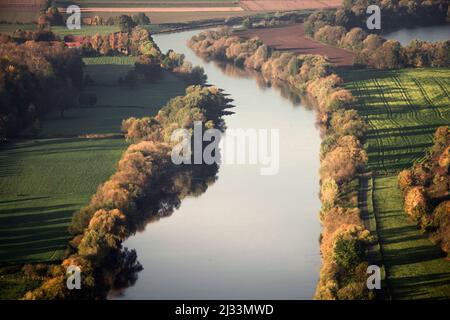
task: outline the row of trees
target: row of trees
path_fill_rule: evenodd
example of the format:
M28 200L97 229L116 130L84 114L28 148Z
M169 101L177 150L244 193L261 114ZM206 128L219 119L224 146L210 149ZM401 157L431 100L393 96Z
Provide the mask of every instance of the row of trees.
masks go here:
M38 26L42 29L52 25L55 26L64 25L64 18L56 6L54 2L55 1L47 0L42 2L42 5L40 10L40 14L38 20Z
M144 12L140 12L133 16L127 15L121 15L105 19L100 16L96 16L89 18L83 19L83 22L92 25L108 25L110 26L115 25L119 27L121 32L130 32L134 27L148 25L151 23L149 18ZM65 25L65 18L53 1L49 0L43 2L38 20L38 25L41 30L52 26L58 26Z
M36 129L39 125L39 116L51 110L58 110L62 112L74 104L75 97L83 82L83 64L80 53L76 50L70 50L61 42L42 42L28 41L22 44L11 42L0 44L0 139L16 136L23 129L31 126Z
M330 69L330 65L324 57L313 55L297 55L291 52L282 52L273 50L264 44L258 38L244 39L237 36L233 36L230 29L223 28L216 31L205 31L191 38L188 45L201 56L211 59L223 60L230 61L239 66L243 66L253 70L260 71L267 82L285 82L295 89L306 92L307 82L326 75Z
M257 38L245 39L235 36L227 29L220 29L216 31L207 31L191 38L188 45L205 58L230 61L237 65L261 72L266 82L287 84L290 88L306 92L313 96L317 102L317 109L325 136L321 148L321 198L322 204L321 219L323 226L321 245L322 261L321 274L316 294L317 299L368 299L374 297L366 288L367 246L373 240L369 232L362 224L357 206L357 199L350 191L350 186L368 159L360 140L368 126L352 107L355 100L351 92L342 88L343 80L331 72L330 65L324 57L311 55L300 55L290 52L281 52L270 49Z
M347 32L345 28L341 26L335 26L325 25L316 31L314 35L315 40L319 41L351 50L355 52L355 64L364 65L369 65L379 69L393 69L405 67L445 67L450 66L450 40L432 43L417 40L413 40L406 46L402 46L398 41L392 40L386 40L378 35L374 34L368 34L358 27L354 28Z
M91 297L106 291L105 287L110 288L115 284L110 280L120 278L115 268L112 275L108 264L121 256L121 243L128 236L144 226L151 219L157 219L171 214L174 208L178 206L182 198L189 194L198 194L205 191L208 186L214 182L218 167L214 164L210 166L176 166L171 161L170 154L174 143L170 139L172 129L181 128L192 129L195 120L204 120L209 127L222 128L223 124L222 116L229 105L229 100L216 87L191 86L186 89L186 95L171 99L166 106L161 109L155 117L139 119L132 118L123 122L123 129L128 139L134 142L124 154L118 164L116 173L106 182L100 186L88 205L75 214L69 229L74 236L72 241L69 255L55 272L48 276L40 287L26 294L25 299L64 299L76 297ZM83 273L83 290L68 290L65 285L65 268L70 265L80 266ZM138 271L139 266L133 258L131 270Z
M422 230L431 235L431 239L439 245L445 252L450 253L450 200L448 200L450 196L450 129L448 126L438 127L435 133L434 138L435 143L429 152L427 158L424 162L415 165L410 169L406 169L400 172L398 178L399 187L404 192L404 208L407 214L417 222Z
M151 36L150 32L146 29L142 27L135 27L129 32L117 32L104 35L96 34L92 36L87 36L82 39L82 45L83 55L87 56L92 55L133 55L137 56L141 54L153 57L160 57L161 52Z
M136 15L131 16L127 15L121 15L114 17L110 17L106 19L100 16L92 16L94 17L84 19L84 23L91 25L97 25L118 26L122 32L127 32L131 31L133 27L139 26L143 26L152 24L151 23L150 19L144 12L140 12Z
M383 32L391 31L397 28L403 28L413 26L444 24L450 18L448 0L348 0L344 0L343 5L336 11L319 11L312 14L305 20L305 33L311 37L321 28L326 25L333 26L341 26L346 29L350 29L355 27L366 28L367 15L366 10L369 5L379 5L382 15L382 22L381 27Z

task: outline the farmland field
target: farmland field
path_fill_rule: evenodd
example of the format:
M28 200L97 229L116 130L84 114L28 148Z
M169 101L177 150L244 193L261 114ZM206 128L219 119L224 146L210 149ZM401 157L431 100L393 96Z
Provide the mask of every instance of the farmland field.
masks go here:
M85 72L94 80L94 84L85 88L84 93L95 93L97 97L97 104L92 107L66 110L64 119L60 119L59 112L52 113L46 116L41 134L42 137L50 137L56 135L64 135L68 136L86 134L120 134L120 126L123 119L131 117L141 117L155 114L160 107L166 103L169 98L184 93L184 83L172 74L165 72L162 79L153 83L139 83L133 88L123 85L118 85L117 81L119 77L123 77L133 66L135 57L96 57L94 58L83 58L86 65Z
M433 142L433 134L438 126L450 124L450 98L448 89L450 85L450 69L433 69L408 69L392 71L375 71L371 70L341 71L347 86L358 99L356 107L359 113L365 117L371 126L366 136L365 148L368 152L369 160L366 169L373 172L372 205L376 223L375 230L379 239L379 244L385 269L389 295L394 299L441 299L450 297L450 261L446 260L442 251L420 232L415 222L411 221L403 210L403 201L401 192L397 186L397 175L400 170L411 166L414 162L422 159Z
M427 148L431 146L434 132L438 126L450 124L450 69L406 69L393 71L378 71L362 70L341 73L347 84L347 88L351 90L358 100L358 112L368 120L371 128L366 136L366 148L368 152L369 160L367 167L368 171L374 170L383 173L396 172L412 165L414 161L419 160L425 155Z
M324 0L320 1L314 0L288 0L284 1L266 0L242 0L240 2L243 8L247 10L257 11L267 11L290 10L313 9L320 9L337 8L342 4L343 0Z
M106 180L114 171L114 167L126 145L122 139L41 139L36 141L30 140L16 143L0 151L0 164L1 168L0 185L1 194L0 209L1 228L0 233L0 262L25 262L48 261L60 259L69 237L67 227L71 220L72 213L88 202L89 198L95 191L99 183Z
M83 25L81 29L71 30L69 29L65 26L55 26L51 27L52 32L56 33L55 34L60 36L61 38L67 35L82 36L94 35L98 33L100 35L108 35L108 34L120 31L118 26L85 26Z
M299 54L319 54L327 57L330 62L338 66L348 66L353 64L353 53L347 50L331 46L305 37L303 24L294 24L286 26L273 28L267 28L253 29L242 32L238 35L249 38L257 36L267 45L279 50L287 50L295 52Z
M377 219L377 230L380 241L384 265L387 273L389 292L393 299L437 299L450 298L450 261L445 259L445 254L418 230L416 223L410 220L404 211L402 205L403 201L401 191L397 188L397 175L375 177L373 204Z
M118 32L119 28L116 26L84 26L80 29L73 30L69 30L66 26L51 26L51 31L62 38L67 35L83 36L94 35L98 33L100 35L106 35L114 32ZM11 24L0 24L0 33L8 34L12 34L17 29L37 31L37 25L31 23L23 24L19 24L13 23Z
M100 5L109 7L120 6L131 6L154 5L164 5L168 6L173 5L187 5L194 6L198 4L205 4L215 6L215 5L226 4L227 6L238 5L239 1L237 0L171 0L167 1L157 0L126 0L122 1L116 0L78 0L73 1L61 0L57 0L56 5L64 6L70 3L73 3L78 5L87 7Z
M38 139L19 140L6 146L0 150L0 188L1 192L0 211L0 262L16 263L46 261L55 261L60 259L69 238L67 227L70 222L72 213L87 203L100 183L106 180L115 171L115 165L127 145L122 137L101 137L90 139L76 136L88 134L119 134L122 120L132 116L141 117L155 114L170 98L184 93L185 83L169 73L165 73L162 79L153 83L142 83L133 88L118 85L117 79L131 69L135 60L131 57L99 57L85 59L87 73L95 80L94 85L87 87L85 91L96 93L98 100L97 106L90 108L78 108L67 110L63 119L58 113L47 115L42 122L42 130ZM54 138L54 136L68 136L64 138Z

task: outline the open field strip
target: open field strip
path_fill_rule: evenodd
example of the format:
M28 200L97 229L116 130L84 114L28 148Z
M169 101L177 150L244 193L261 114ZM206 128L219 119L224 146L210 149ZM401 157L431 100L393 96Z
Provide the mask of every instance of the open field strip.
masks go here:
M128 145L122 137L79 138L78 135L95 134L120 134L120 126L123 119L133 116L138 117L152 115L172 97L184 94L185 82L166 72L162 79L153 83L140 83L134 88L118 85L117 79L131 69L135 60L131 57L98 57L85 59L86 66L85 70L95 81L94 85L85 88L85 92L97 93L98 102L95 107L70 109L65 112L64 118L60 117L59 112L47 115L42 122L42 129L37 139L18 140L0 149L0 250L0 262L16 263L50 261L60 260L70 237L67 231L73 212L85 205L101 183L109 178L115 172L115 165ZM51 138L55 136L68 136L65 138Z
M67 35L80 36L85 36L94 35L98 33L100 35L107 35L111 33L119 32L120 28L117 26L87 26L83 25L80 29L71 30L64 26L52 26L51 31L62 38Z
M430 241L407 216L402 207L403 201L401 192L397 186L397 175L400 170L411 166L414 162L422 159L433 142L433 133L438 126L450 124L450 98L448 91L450 84L450 69L403 69L405 70L387 71L359 70L342 72L346 85L358 99L357 109L368 121L370 129L366 136L365 146L369 157L367 168L374 175L372 188L368 188L372 194L372 206L375 220L368 212L371 229L376 231L379 239L379 247L386 273L388 292L393 299L441 299L450 297L450 262L445 259L441 250Z
M411 221L403 210L403 201L401 191L397 188L397 175L378 176L374 180L374 200L373 204L376 215L377 225L377 231L380 243L384 265L387 272L387 279L390 293L393 299L439 299L450 298L450 261L446 260L441 250L430 241L427 236L419 231L415 222Z
M240 7L92 7L88 8L81 8L82 13L95 13L99 12L114 13L136 13L141 12L148 13L154 13L189 12L234 12L245 11ZM61 12L65 13L65 8L58 8Z
M404 70L388 71L359 70L341 73L347 83L347 88L351 90L359 101L358 110L367 120L372 129L367 133L366 150L368 150L369 160L367 167L368 172L374 170L382 173L397 172L402 169L411 166L413 162L424 156L428 147L432 145L433 133L438 126L450 124L450 100L444 88L450 87L450 69L404 69ZM442 86L436 85L438 81Z
M62 38L67 35L82 36L94 35L98 33L100 35L108 35L108 34L120 31L119 26L85 26L83 25L81 29L70 30L65 26L52 26L51 31ZM0 24L0 33L8 34L11 35L14 31L18 29L27 30L37 31L37 25L32 23L24 24L19 24L13 23L11 24Z
M286 0L282 1L270 0L241 0L240 2L243 8L247 10L256 11L256 10L261 11L263 10L268 11L290 10L313 9L325 9L336 8L342 5L342 0Z
M55 2L57 6L66 6L72 3L77 5L86 7L99 6L110 7L119 6L123 7L144 6L151 4L151 5L172 6L170 5L185 6L207 5L214 6L222 5L231 6L238 6L240 1L234 0L170 0L166 1L158 0L125 0L121 1L115 0L81 0L75 1L59 0Z
M67 231L73 212L88 202L90 197L95 191L99 183L106 180L114 171L115 164L120 157L126 145L123 139L72 139L49 139L29 140L17 142L0 150L0 188L1 192L0 209L0 262L28 262L49 261L61 259L66 244L70 237Z

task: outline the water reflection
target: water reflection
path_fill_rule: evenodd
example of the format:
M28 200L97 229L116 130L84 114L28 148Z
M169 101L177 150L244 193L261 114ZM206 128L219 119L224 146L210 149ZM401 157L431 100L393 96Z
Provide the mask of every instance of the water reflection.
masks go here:
M417 39L417 40L433 42L437 41L450 40L450 24L445 24L447 25L410 28L402 29L394 32L383 34L383 38L392 39L399 41L403 45L407 45L411 41Z
M311 111L314 107L314 100L305 94L293 89L283 82L266 81L261 73L253 70L243 68L235 65L235 64L223 61L209 60L205 57L200 58L206 63L211 63L215 66L225 75L231 78L236 78L253 79L257 84L259 89L263 90L274 89L284 98L290 101L295 108L301 106Z
M146 209L141 212L142 218L133 225L134 230L130 230L132 234L145 231L146 226L151 223L157 222L162 218L166 218L171 216L173 212L179 208L183 199L187 197L198 197L204 193L217 179L217 174L220 167L216 164L209 165L203 164L201 165L172 165L155 183L156 187L152 190L148 190L147 196L139 206ZM124 289L134 285L138 278L138 273L144 269L138 261L136 251L125 249L114 251L106 262L103 272L103 285L106 294L110 289L110 298L121 296Z
M267 84L257 75L230 65L206 62L194 54L186 45L186 41L199 31L189 31L179 33L156 35L155 40L163 51L170 48L186 55L186 59L204 68L209 82L221 88L234 100L235 114L225 118L227 128L280 129L280 169L278 175L261 177L258 165L238 165L222 164L216 175L206 173L207 179L194 190L179 188L177 192L180 196L167 202L169 211L162 210L159 215L150 216L147 221L160 221L146 225L145 230L126 240L125 246L136 249L144 269L133 286L115 292L109 298L128 299L312 299L318 278L320 264L319 243L320 226L317 214L320 208L318 175L320 140L319 133L315 126L315 113L304 108L302 99L276 84ZM189 178L181 177L177 180L181 185L195 187ZM170 214L171 219L159 219ZM185 195L201 194L197 197Z

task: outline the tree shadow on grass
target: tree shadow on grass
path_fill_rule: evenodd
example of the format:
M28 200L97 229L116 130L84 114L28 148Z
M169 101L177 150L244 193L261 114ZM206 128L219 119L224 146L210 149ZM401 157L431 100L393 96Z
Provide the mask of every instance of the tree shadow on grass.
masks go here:
M0 218L0 262L24 262L31 261L38 258L33 257L51 256L55 251L64 249L70 236L67 229L74 211L74 205L68 204L45 207L15 208L6 210L2 210L2 213L8 213L13 215Z
M391 278L390 283L395 290L394 294L396 298L419 299L448 299L450 296L450 272L445 273L440 273L397 278ZM437 288L442 288L438 297L433 290Z
M11 200L0 200L0 206L3 205L5 205L13 203L18 203L28 201L46 199L50 199L50 197L46 196L37 196L35 197L25 197L17 199ZM4 211L0 209L0 213Z

